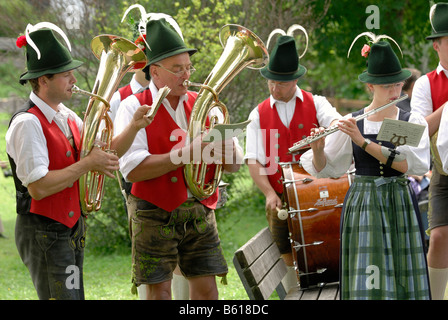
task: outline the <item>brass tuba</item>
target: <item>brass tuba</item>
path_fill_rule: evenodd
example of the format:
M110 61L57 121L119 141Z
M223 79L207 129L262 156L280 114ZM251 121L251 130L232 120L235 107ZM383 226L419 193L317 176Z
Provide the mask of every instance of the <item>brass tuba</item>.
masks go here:
M197 84L186 81L185 86L193 85L201 87L193 107L187 132L187 141L191 142L197 137L208 130L211 130L218 122L217 118L210 119L210 128L206 128L206 122L210 110L216 107L220 109L224 117L223 123L228 124L229 120L228 111L225 105L218 101L218 95L227 84L241 71L246 67L253 69L259 69L265 66L268 60L269 55L263 41L251 31L244 27L237 25L225 25L220 32L220 41L224 48L223 52L217 63L203 84ZM205 177L207 169L207 164L202 163L187 163L184 168L184 174L187 185L194 196L199 199L203 199L212 195L215 191L221 179L222 173L222 165L217 163L213 180L206 184Z
M110 101L124 75L129 71L135 71L143 68L146 64L146 56L143 51L130 41L121 37L113 35L100 35L92 39L91 45L92 53L100 60L100 64L95 82L91 93L80 89L75 86L72 89L73 92L87 95L91 97L84 115L83 127L81 139L80 154L80 158L87 156L94 145L101 123L104 122L104 127L101 133L101 141L106 144L102 149L109 152L113 136L113 123L108 113ZM104 192L104 174L91 171L80 177L79 181L80 197L82 208L84 212L98 211L101 207L101 203Z

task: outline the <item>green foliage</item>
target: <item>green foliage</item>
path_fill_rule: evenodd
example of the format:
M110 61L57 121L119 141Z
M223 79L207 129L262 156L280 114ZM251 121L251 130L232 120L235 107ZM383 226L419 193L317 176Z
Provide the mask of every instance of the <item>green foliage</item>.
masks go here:
M306 57L308 61L311 54L313 64L312 77L313 81L320 81L323 77L323 83L329 83L325 89L321 83L317 87L322 86L321 92L325 95L342 97L356 99L365 99L365 92L357 79L358 75L366 69L366 60L359 54L364 43L361 38L354 46L351 55L347 59L347 53L351 43L358 34L368 31L377 34L387 34L398 42L403 51L404 57L400 59L403 67L420 69L424 74L436 66L437 59L431 44L424 38L431 33L428 16L432 1L405 1L385 0L378 3L373 3L363 0L339 0L331 2L327 13L322 20L321 27L314 30L313 35L313 43L311 51ZM380 11L380 29L370 30L366 28L366 20L372 13L366 13L366 7L372 4L376 5ZM319 65L323 66L319 72L314 68ZM398 56L399 50L394 48Z
M360 72L358 67L352 64L346 64L344 72L340 72L340 66L344 64L347 58L338 56L334 50L331 50L327 53L328 61L322 64L319 63L315 64L322 55L315 50L311 50L308 54L309 59L305 62L308 69L307 76L298 84L303 88L312 92L318 92L325 95L325 96L339 98L355 97L358 99L368 99L368 94L365 89L365 85L359 81L353 82L353 78L357 78L357 76ZM334 86L336 82L338 85Z
M21 74L26 71L22 68L15 66L12 58L5 56L3 59L4 63L0 63L0 70L1 78L9 80L5 81L0 80L0 97L6 97L4 98L15 97L26 97L29 93L29 87L19 85L18 79L20 78L17 76ZM0 57L2 56L0 52Z
M272 29L279 28L285 30L293 24L300 24L308 30L310 41L308 51L300 61L309 70L300 82L300 86L315 93L331 97L351 99L368 99L364 85L357 80L358 75L366 68L366 61L358 54L363 44L361 40L355 44L351 56L347 60L347 50L356 35L367 30L365 23L369 13L365 12L370 2L365 0L223 0L178 0L171 2L140 0L139 4L146 8L146 12L162 12L173 16L180 25L187 45L199 49L191 59L197 70L191 80L197 82L204 82L222 54L223 48L219 40L219 32L222 26L229 23L243 25L255 33L265 42ZM0 36L15 37L24 30L28 23L35 24L41 21L50 21L60 26L67 34L74 48L73 55L85 64L77 70L78 87L90 91L97 73L98 61L90 51L90 41L94 36L104 33L115 34L134 41L135 24L140 18L140 12L135 8L122 23L123 12L136 1L106 0L84 0L85 7L83 19L79 29L69 29L64 16L67 12L66 6L52 8L47 2L11 1L0 0ZM403 67L415 67L425 72L435 67L437 60L431 44L424 38L431 33L428 17L431 1L405 1L385 0L376 4L380 10L380 30L370 30L377 34L391 35L400 45L404 54L402 61ZM107 179L103 206L100 211L91 215L89 219L89 246L100 252L129 248L127 217L117 181ZM227 106L232 123L246 120L251 110L269 95L265 80L258 71L245 68L220 92L220 100ZM264 212L264 199L252 182L244 165L237 174L224 175L224 180L229 182L229 200L225 207L216 211L220 221L225 221L235 212L252 210ZM24 69L24 51L15 51L11 53L0 52L1 59L0 68L0 98L14 95L26 98L30 88L18 85L17 79ZM87 97L77 95L65 104L81 115L87 105ZM296 39L300 52L304 47L304 37L298 33ZM129 81L131 74L127 74L120 85Z
M101 209L99 211L90 213L87 220L88 230L87 245L90 251L94 253L108 254L114 252L125 252L130 250L131 244L129 234L127 213L123 196L122 196L118 182L114 179L107 178L105 182L105 196L103 197Z
M231 213L245 211L249 207L251 211L260 212L264 212L265 200L263 194L256 187L251 178L247 166L243 165L237 173L223 175L223 181L229 184L227 187L228 200L224 207L216 211L216 216L219 221L223 221L234 214Z
M0 0L0 10L1 14L0 25L0 37L12 37L16 38L17 36L25 31L26 24L23 24L21 17L30 17L34 14L41 13L39 8L34 8L30 5L29 1L23 0L12 1L4 0Z

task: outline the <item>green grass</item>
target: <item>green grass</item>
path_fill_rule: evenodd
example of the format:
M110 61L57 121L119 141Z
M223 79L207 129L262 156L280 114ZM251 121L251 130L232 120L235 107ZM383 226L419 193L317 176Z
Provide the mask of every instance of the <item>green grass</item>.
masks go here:
M0 175L0 191L2 195L2 205L0 209L0 217L3 222L7 239L0 239L0 300L35 300L37 296L27 269L23 264L17 252L14 241L15 211L15 202L13 180ZM131 294L130 272L131 268L131 259L130 252L119 252L107 255L95 255L87 249L85 254L84 273L84 281L86 300L122 300L137 299L137 297ZM235 270L232 261L234 252L261 229L265 224L264 212L255 212L247 209L243 212L229 213L218 222L223 249L229 266L229 273L227 277L227 286L217 282L221 300L240 300L249 299Z
M226 209L220 209L217 213L218 228L224 253L229 267L229 272L227 276L227 285L223 285L217 280L220 299L225 300L232 300L249 299L235 270L232 262L234 252L267 224L264 211L264 201L249 197L243 192L227 202L235 209L230 210L228 205ZM14 238L15 221L16 217L15 208L15 191L12 177L5 178L0 172L0 192L1 196L0 217L4 226L6 239L0 238L0 300L33 300L38 298L27 269L23 264L16 249ZM89 249L89 233L87 236L84 266L84 283L86 299L91 300L121 300L138 299L131 292L130 276L131 272L131 250L124 249L118 250L112 254L99 254ZM7 160L5 137L9 115L0 112L0 160ZM232 184L238 184L239 190L249 189L254 187L247 173L247 168L243 168L242 179L233 180Z
M249 299L235 270L232 262L234 252L261 229L266 226L265 212L263 204L256 208L247 205L255 201L248 202L247 195L240 194L233 204L234 210L222 209L217 213L218 227L224 252L229 268L227 279L228 285L223 285L217 280L220 299L225 300L232 300ZM16 217L15 208L15 194L13 178L5 178L0 172L0 192L1 196L0 217L4 226L6 239L0 238L0 300L36 300L37 296L28 271L21 261L16 248L14 238L15 221ZM89 235L87 235L87 246L84 265L84 283L86 300L123 300L138 299L131 292L130 276L131 272L131 251L126 249L119 250L112 254L101 255L89 250ZM9 116L0 112L0 160L7 160L5 137ZM243 189L252 187L252 183L245 174L242 180L232 182L240 184ZM241 206L235 206L235 202L241 202Z

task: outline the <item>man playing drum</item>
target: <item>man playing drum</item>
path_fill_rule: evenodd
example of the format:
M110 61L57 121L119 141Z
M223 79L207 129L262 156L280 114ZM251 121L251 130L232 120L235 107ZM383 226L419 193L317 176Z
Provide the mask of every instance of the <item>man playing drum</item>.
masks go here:
M289 275L285 276L285 284L288 288L297 284L297 278L293 269L293 259L291 251L287 221L279 219L277 209L282 209L284 201L283 197L282 170L278 163L285 162L299 161L300 155L292 155L288 153L288 148L296 142L309 135L312 127L319 126L330 126L333 121L342 117L325 97L314 95L299 88L297 82L306 72L306 68L301 65L294 38L288 35L281 35L271 52L269 64L261 70L261 75L267 79L270 97L258 105L249 115L250 123L247 128L246 147L245 159L248 165L251 176L257 186L263 193L266 198L266 215L270 229L286 264L290 267ZM302 27L302 31L306 32Z

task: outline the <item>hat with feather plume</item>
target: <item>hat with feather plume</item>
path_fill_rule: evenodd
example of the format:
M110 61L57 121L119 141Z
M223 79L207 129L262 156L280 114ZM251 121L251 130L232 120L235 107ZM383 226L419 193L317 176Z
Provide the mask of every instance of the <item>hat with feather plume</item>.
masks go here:
M411 75L411 71L402 69L401 64L397 56L393 50L389 42L385 41L381 41L381 39L388 39L395 43L402 54L401 49L394 39L386 35L376 35L370 32L364 32L355 37L349 49L347 57L348 58L355 42L361 37L365 36L371 39L372 43L368 45L371 49L365 50L366 44L362 51L362 55L367 58L367 70L362 73L358 76L359 80L365 83L376 84L386 84L397 83L408 79Z
M300 64L300 58L302 58L307 51L308 43L308 35L306 31L302 26L295 24L288 28L287 32L281 29L274 29L268 37L267 46L268 49L271 41L276 34L280 34L270 54L269 64L260 70L262 76L270 80L280 81L285 82L294 80L299 78L305 74L307 70L304 66ZM306 40L306 45L303 53L299 56L295 40L293 34L295 30L300 30L305 34Z
M152 64L169 57L186 52L191 55L197 52L197 50L192 48L188 48L184 42L184 39L180 28L176 21L169 15L162 13L147 13L143 6L138 4L134 4L127 9L123 17L122 21L131 10L138 8L141 14L141 18L138 27L138 31L142 38L146 46L145 50L148 60L146 67L142 70L146 69Z
M438 37L448 36L448 3L438 3L433 5L430 9L429 18L431 24L432 30L432 34L426 37L427 40L433 39L440 38Z
M34 79L47 74L56 74L72 70L82 65L82 61L74 60L70 54L71 46L69 41L65 34L60 28L53 24L48 22L41 22L35 25L28 24L25 31L25 35L20 36L16 42L19 47L25 46L26 50L26 57L27 71L20 76L20 83L25 84L27 80ZM55 36L53 31L57 32L63 39L68 47L65 47Z

